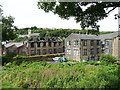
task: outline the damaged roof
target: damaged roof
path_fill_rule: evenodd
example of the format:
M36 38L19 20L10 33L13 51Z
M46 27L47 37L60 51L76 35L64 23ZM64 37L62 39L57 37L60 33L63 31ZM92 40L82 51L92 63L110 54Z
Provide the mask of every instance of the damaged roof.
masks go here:
M6 48L13 46L14 44L17 48L23 46L24 45L23 42L11 42L4 45Z

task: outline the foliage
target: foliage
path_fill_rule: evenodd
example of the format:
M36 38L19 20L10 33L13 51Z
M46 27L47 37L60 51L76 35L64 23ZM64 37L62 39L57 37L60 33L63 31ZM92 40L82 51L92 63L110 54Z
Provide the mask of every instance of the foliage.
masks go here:
M20 42L24 40L24 38L22 37L18 37L14 39L13 42Z
M18 88L8 83L4 82L2 82L2 88Z
M110 64L116 62L117 59L113 56L109 54L105 54L100 57L100 61L104 64Z
M15 56L17 55L13 52L11 52L5 55L2 55L2 65L4 65L9 62L12 62L14 56Z
M17 29L15 28L17 27L13 26L14 20L15 19L11 16L6 17L2 16L2 41L11 40L15 39L17 36L15 32L13 31Z
M18 65L17 62L14 61L13 63L9 63L5 65L7 66L3 66L2 81L9 83L14 86L16 87L29 88L118 88L119 86L118 70L118 66L114 64L110 64L106 66L102 65L96 65L98 66L88 64L84 62L74 63L62 63L52 64L48 64L45 62L25 62L25 61Z
M97 25L98 21L103 19L108 16L110 12L114 10L115 8L120 7L120 2L56 2L58 1L54 2L41 2L39 1L37 5L39 9L43 9L46 12L52 11L54 14L58 14L59 16L60 17L64 19L68 19L72 17L75 17L73 18L77 21L75 22L80 22L80 26L84 29L85 28L89 28L89 27L94 29L99 30L99 25ZM82 8L84 7L87 9ZM111 9L108 9L109 8Z
M45 36L50 37L59 37L63 39L67 37L72 33L76 33L87 34L85 33L90 34L97 35L102 34L111 33L113 32L99 32L95 30L91 29L87 30L83 30L73 29L35 29L37 30L32 30L33 33L40 33L40 37L47 37ZM26 34L27 34L27 30L23 29L18 29L20 30L17 30L16 34L23 34L21 35Z

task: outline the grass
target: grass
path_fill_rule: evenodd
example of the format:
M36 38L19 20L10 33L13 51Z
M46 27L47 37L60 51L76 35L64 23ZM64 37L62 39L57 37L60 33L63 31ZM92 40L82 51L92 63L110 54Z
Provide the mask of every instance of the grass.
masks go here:
M66 63L48 64L45 62L22 62L22 63L18 65L17 62L12 62L14 63L7 63L4 67L3 65L2 81L8 83L3 83L3 87L5 88L9 87L30 88L108 88L110 87L115 88L119 86L120 85L116 82L119 80L117 74L118 76L118 66L113 64L111 64L106 66L104 65L100 65L92 63L92 66L91 63L87 64L86 62L70 63Z
M16 87L15 86L10 84L11 83L2 82L2 88L18 88Z

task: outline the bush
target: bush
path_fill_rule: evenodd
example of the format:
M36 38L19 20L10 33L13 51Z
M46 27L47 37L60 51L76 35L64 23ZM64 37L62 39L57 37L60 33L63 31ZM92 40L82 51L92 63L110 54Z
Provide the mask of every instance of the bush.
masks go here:
M86 63L93 65L99 64L97 62L93 61L89 61Z
M101 56L100 59L101 63L104 64L110 64L116 62L117 59L111 55L109 54L105 54Z

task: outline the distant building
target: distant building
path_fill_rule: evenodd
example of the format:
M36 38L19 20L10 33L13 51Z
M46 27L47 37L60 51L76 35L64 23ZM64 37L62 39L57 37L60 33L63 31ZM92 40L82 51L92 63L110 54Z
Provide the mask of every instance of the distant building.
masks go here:
M119 60L120 60L120 32L115 32L117 33L106 34L98 36L94 35L77 34L72 34L68 36L65 40L65 56L70 59L80 61L85 60L89 61L90 60L95 60L95 61L99 60L101 55L107 53L105 54L110 54L114 56Z
M32 33L32 32L29 28L28 33L29 34L23 35L18 35L18 37L38 37L39 35L39 33Z
M63 53L63 40L59 39L61 38L55 37L45 37L41 38L39 35L39 33L33 33L32 35L31 30L28 30L28 35L19 35L19 37L24 37L25 40L22 42L8 42L3 44L4 47L3 50L0 50L0 54L7 54L11 52L13 52L19 55L20 54L35 55L39 55L54 54Z
M60 38L54 37L48 37L40 38L42 37L37 37L35 38L33 37L23 42L27 45L28 49L30 55L39 55L52 54L63 53L63 42Z
M26 45L23 44L23 42L12 42L5 44L3 50L3 54L8 54L13 53L18 55L21 54L28 54L28 50L26 46Z

